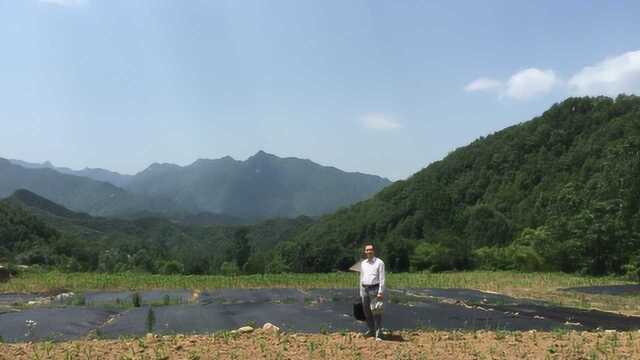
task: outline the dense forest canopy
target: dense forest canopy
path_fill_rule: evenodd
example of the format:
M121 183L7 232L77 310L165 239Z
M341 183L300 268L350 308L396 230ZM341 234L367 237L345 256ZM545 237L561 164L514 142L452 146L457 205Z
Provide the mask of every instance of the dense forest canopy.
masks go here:
M485 268L576 271L594 274L617 273L630 269L640 254L640 154L640 97L622 95L617 98L572 98L553 106L541 116L482 138L451 153L442 160L433 163L407 180L393 184L369 200L327 216L294 238L280 245L278 250L295 271L328 271L346 266L357 257L361 245L368 241L376 243L389 266L393 271Z
M364 242L373 242L392 271L475 269L555 270L595 274L626 273L638 274L640 266L640 97L622 95L616 98L571 98L553 106L541 116L482 138L456 150L407 179L390 185L372 198L313 221L307 217L271 220L254 225L227 225L201 226L181 224L159 218L128 220L97 218L62 210L44 201L26 202L16 195L0 204L0 260L30 264L41 264L77 271L136 271L198 273L323 272L348 269L359 257Z

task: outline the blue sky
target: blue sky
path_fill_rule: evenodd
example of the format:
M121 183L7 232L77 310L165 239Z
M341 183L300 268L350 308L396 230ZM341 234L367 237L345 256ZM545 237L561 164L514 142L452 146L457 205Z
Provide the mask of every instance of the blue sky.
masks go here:
M636 1L463 1L196 1L0 0L0 156L75 168L102 167L125 173L136 173L155 161L186 165L200 158L234 157L242 160L261 150L281 156L305 157L324 165L402 179L474 139L539 115L554 103L573 95L615 95L621 92L640 94L640 2Z

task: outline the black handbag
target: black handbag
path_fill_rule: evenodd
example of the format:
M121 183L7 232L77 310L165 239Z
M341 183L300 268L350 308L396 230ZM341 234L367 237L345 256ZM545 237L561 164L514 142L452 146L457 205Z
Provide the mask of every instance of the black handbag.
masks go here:
M363 307L363 303L360 301L353 303L353 314L354 318L360 321L365 321L365 317Z

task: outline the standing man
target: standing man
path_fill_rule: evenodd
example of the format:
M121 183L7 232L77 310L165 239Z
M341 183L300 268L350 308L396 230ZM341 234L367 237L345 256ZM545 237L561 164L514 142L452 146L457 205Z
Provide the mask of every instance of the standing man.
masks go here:
M361 264L360 279L360 295L362 299L364 313L369 330L365 333L365 337L371 337L375 336L377 341L382 340L382 332L381 323L382 313L377 311L373 313L371 307L372 302L382 301L384 297L385 285L385 273L384 262L375 256L375 250L373 245L367 244L365 248L366 259L362 260Z

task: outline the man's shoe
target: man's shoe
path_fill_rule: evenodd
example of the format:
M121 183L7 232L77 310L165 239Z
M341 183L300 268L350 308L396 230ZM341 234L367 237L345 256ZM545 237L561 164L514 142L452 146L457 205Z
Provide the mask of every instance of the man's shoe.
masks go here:
M367 331L363 333L363 337L367 338L369 337L373 337L375 336L375 332L374 332L370 330Z
M382 341L383 339L380 337L376 336L375 341L378 342Z
M382 330L378 330L375 335L376 341L382 341L383 339L383 334Z

